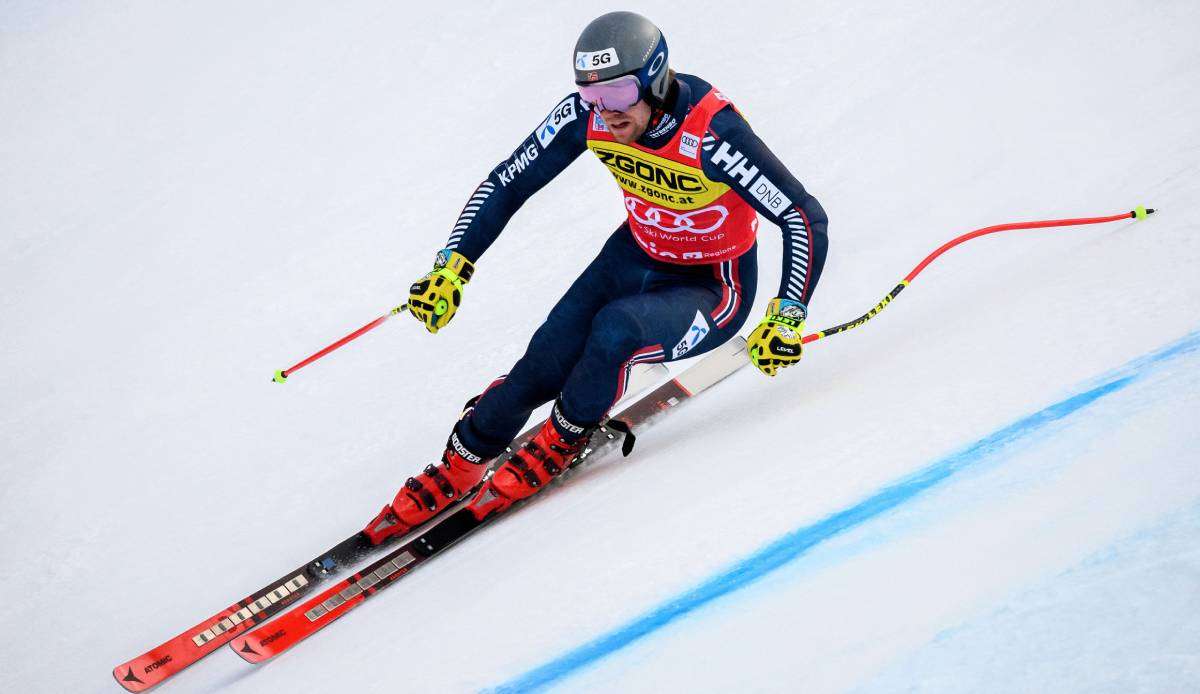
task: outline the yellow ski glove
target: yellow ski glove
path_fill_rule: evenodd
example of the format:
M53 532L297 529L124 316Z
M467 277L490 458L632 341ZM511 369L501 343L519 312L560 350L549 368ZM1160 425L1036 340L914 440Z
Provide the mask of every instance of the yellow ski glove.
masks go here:
M747 340L747 347L751 361L760 371L769 376L775 376L777 369L787 367L799 361L802 356L802 337L806 316L806 307L801 303L790 299L776 298L769 302L765 318L755 328Z
M435 333L451 321L461 302L463 286L470 280L474 270L473 264L459 253L448 249L444 249L437 254L433 270L412 285L407 303L409 312L419 320L423 322L430 333Z

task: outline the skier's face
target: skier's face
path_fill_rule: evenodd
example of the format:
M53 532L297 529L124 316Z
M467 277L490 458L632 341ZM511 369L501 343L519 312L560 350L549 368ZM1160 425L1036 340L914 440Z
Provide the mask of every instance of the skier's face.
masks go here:
M647 128L651 115L651 108L643 99L626 111L601 110L600 114L607 128L617 142L628 145L640 138Z

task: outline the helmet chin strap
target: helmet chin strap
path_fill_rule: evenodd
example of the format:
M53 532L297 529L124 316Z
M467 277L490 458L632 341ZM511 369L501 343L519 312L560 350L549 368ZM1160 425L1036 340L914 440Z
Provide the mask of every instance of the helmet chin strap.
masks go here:
M679 92L678 84L676 79L672 79L669 85L664 99L660 100L655 97L652 93L646 93L645 99L652 109L651 122L651 127L657 124L665 114L674 110Z

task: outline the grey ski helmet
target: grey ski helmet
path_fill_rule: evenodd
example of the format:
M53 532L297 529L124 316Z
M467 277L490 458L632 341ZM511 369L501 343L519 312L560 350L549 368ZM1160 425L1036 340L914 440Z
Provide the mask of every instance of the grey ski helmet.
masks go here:
M587 25L576 42L574 58L575 84L580 85L609 80L626 75L635 75L639 81L643 98L651 103L660 104L665 100L670 84L667 44L661 30L646 18L633 12L617 11L602 15Z

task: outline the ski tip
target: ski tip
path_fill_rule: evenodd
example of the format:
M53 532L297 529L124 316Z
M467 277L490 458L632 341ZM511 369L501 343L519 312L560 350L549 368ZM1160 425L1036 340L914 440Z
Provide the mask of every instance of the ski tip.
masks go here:
M112 672L114 678L117 683L126 690L130 692L141 692L146 690L153 686L153 683L147 683L134 672L131 664L127 663L115 667Z
M249 639L243 636L230 641L229 648L245 661L252 664L258 664L268 658L252 646Z
M229 643L229 650L238 653L238 657L248 663L259 663L263 658L263 654L257 651L250 645L250 641L243 636L240 636Z

